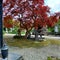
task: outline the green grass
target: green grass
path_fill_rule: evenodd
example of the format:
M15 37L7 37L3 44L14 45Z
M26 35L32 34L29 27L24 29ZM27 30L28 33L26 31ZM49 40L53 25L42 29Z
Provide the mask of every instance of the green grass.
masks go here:
M28 47L26 48L31 47L35 47L35 48L47 46L51 44L52 45L60 45L60 40L58 40L46 39L43 41L42 42L30 40L22 38L20 39L14 39L6 38L4 39L9 46L20 47L21 48Z
M50 41L50 44L56 45L60 45L60 40L52 39L48 40Z
M25 39L11 39L5 38L6 43L10 46L20 47L24 48L22 47L35 47L39 48L37 47L47 46L49 43L49 41L37 42L36 44L36 41L29 40Z
M52 60L52 58L51 57L47 57L47 60Z
M14 30L12 30L12 33L9 29L8 33L11 34L17 34L18 33L17 30L19 29L14 28ZM25 31L21 31L21 35L25 34ZM5 34L7 32L3 30L3 34Z
M56 58L48 57L47 56L47 60L60 60L60 59L59 59L55 57Z

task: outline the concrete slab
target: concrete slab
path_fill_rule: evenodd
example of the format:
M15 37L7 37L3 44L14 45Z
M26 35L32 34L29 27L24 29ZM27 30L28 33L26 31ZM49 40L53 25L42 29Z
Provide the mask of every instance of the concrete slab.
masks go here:
M7 59L2 59L0 55L0 60L24 60L22 56L14 53L9 53L8 58L9 59L5 58Z

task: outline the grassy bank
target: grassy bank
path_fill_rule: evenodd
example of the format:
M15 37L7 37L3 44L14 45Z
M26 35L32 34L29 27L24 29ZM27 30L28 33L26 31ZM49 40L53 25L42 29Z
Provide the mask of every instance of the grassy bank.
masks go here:
M21 48L28 47L26 48L31 47L37 47L35 48L47 46L51 44L52 45L60 45L60 40L48 39L43 39L45 40L41 42L39 41L35 41L26 39L20 38L22 39L14 39L10 38L12 39L8 38L6 38L4 39L6 43L10 46L19 47Z

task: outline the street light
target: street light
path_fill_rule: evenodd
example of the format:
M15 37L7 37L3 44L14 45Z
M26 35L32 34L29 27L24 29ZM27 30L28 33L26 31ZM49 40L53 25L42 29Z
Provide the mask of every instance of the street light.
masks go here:
M2 0L0 0L0 48L2 48L3 44L3 35L2 32L3 34L2 29Z
M3 40L3 30L2 26L3 28L2 18L3 14L2 11L3 13L2 8L2 0L0 0L0 45L1 51L2 59L6 59L4 58L8 57L8 49L6 45L4 45Z

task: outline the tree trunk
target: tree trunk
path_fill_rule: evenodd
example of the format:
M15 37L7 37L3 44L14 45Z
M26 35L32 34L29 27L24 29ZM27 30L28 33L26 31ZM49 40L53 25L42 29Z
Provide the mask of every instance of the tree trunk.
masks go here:
M30 31L26 30L25 38L27 38L29 33L29 32Z
M25 38L28 38L29 34L30 36L30 31L28 30L26 30Z
M6 28L6 33L8 33L8 28Z
M19 28L17 32L19 37L20 35L21 37L21 21L19 21L20 25L19 23Z
M38 40L38 33L36 29L34 30L35 32L35 40Z
M18 36L21 36L21 30L19 28L18 30L17 33L18 31Z
M26 38L30 38L30 34L31 36L30 32L32 28L29 30L26 29L25 39Z

